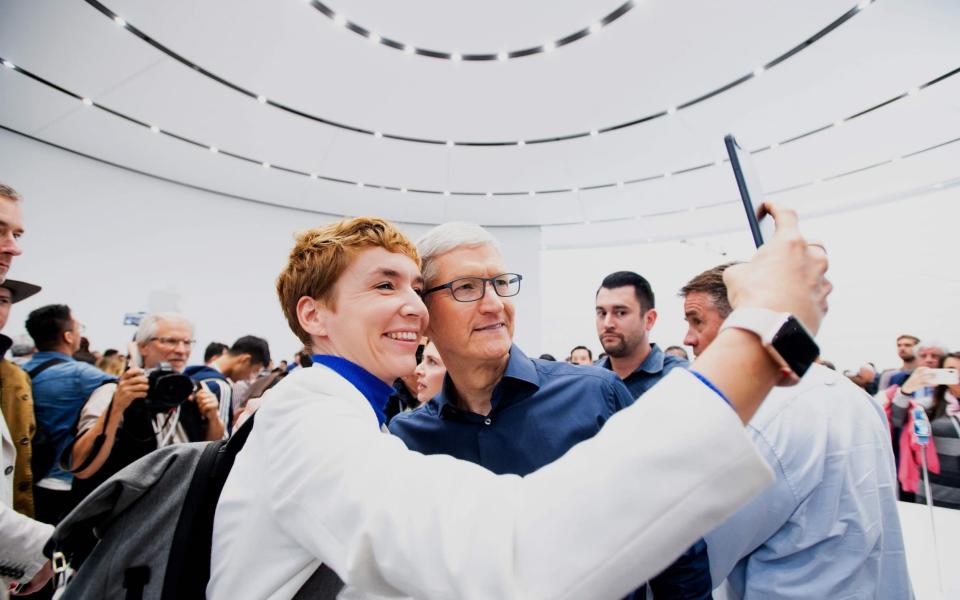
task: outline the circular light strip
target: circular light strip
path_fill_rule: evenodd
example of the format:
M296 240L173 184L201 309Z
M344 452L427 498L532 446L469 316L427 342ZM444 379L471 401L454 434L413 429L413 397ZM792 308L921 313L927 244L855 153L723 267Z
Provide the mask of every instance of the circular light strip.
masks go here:
M613 11L589 26L555 40L516 50L500 50L495 52L467 53L430 49L398 41L384 36L372 30L347 19L319 0L308 0L309 4L332 21L335 25L346 29L369 41L406 53L436 59L473 62L504 61L549 52L597 33L604 27L615 21L635 7L635 0L628 0Z
M0 124L0 129L90 160L126 171L196 190L218 195L224 197L287 210L340 218L357 216L352 214L331 212L282 204L213 189L164 176L121 164L64 146ZM616 217L593 220L572 221L544 224L538 226L554 227L632 221L641 221L654 217L728 205L740 203L732 200L704 205L634 216ZM902 199L926 192L936 192L948 187L960 186L960 176L928 184L889 196L894 200ZM906 157L919 155L960 141L959 137L914 152L909 154L870 166L827 178L827 180L854 174L886 164L890 164ZM396 223L429 226L435 226L438 222L391 220ZM538 225L491 224L500 228L527 228ZM772 192L767 195L779 193L813 184L813 181ZM829 211L819 211L817 215L846 211L839 209ZM849 210L863 208L863 203L852 206ZM644 241L651 242L656 241L653 237L647 236ZM878 203L892 201L888 199Z
M679 110L684 110L727 91L761 74L800 52L832 31L869 6L875 0L863 0L824 28L783 54L733 81L693 99L629 121L583 132L551 136L525 140L495 141L445 140L395 134L339 122L298 109L245 88L213 73L161 44L119 16L97 0L85 0L88 4L119 24L123 23L122 27L145 42L194 71L261 103L316 122L356 133L405 142L453 146L488 147L554 143L587 137L625 129L660 118L674 115ZM412 54L413 48L408 46L407 52ZM452 60L458 59L451 55Z
M155 135L160 133L214 153L259 165L266 169L274 169L315 179L367 188L406 193L451 196L532 196L542 194L574 193L609 188L621 188L625 186L697 171L705 168L721 166L727 159L722 159L676 170L612 182L567 188L517 191L461 191L411 188L357 181L313 173L287 167L235 153L162 129L158 125L149 123L112 109L42 78L0 56L0 64L35 81L81 101L84 106L97 108L127 121L143 127ZM916 96L920 91L960 73L960 66L925 83L854 114L792 137L750 151L751 154L774 150L784 145L798 141L865 115L905 98ZM854 171L828 177L827 180L879 166L892 161L884 161ZM773 191L768 194L780 193L803 185ZM900 158L905 158L920 152L916 152Z

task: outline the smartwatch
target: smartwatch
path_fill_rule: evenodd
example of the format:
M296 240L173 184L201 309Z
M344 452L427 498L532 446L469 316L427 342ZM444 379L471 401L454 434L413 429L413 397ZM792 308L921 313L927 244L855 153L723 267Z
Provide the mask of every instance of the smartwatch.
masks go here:
M733 311L721 326L720 331L731 328L746 330L758 336L766 349L781 368L783 375L780 385L796 383L806 372L819 355L820 350L813 337L800 321L789 313L759 308L741 308Z

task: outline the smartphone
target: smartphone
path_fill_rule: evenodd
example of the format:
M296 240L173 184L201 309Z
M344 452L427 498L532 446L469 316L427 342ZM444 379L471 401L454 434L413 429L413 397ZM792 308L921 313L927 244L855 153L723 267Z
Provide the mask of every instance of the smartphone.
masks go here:
M724 141L737 184L755 246L758 248L774 234L774 219L763 208L763 194L758 183L750 154L741 148L732 134L726 134Z
M960 372L954 368L937 368L935 369L929 369L933 377L930 383L936 385L953 385L960 384Z

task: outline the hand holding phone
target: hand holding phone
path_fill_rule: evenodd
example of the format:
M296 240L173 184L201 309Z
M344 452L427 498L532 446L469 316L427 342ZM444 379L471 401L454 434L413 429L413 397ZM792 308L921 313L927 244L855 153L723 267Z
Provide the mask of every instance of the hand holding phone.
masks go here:
M773 236L775 228L772 218L764 205L763 193L758 184L750 155L741 148L732 134L728 134L723 138L747 217L749 227L757 249Z
M930 383L934 385L953 385L960 384L960 372L954 368L937 368L935 369L930 369L931 376Z

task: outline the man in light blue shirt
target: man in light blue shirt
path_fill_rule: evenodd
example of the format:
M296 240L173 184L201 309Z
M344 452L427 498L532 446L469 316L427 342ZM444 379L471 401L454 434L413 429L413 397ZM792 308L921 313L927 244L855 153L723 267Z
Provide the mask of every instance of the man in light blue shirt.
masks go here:
M727 597L778 599L840 598L909 599L912 595L896 501L896 482L890 438L882 411L862 390L840 374L815 363L796 386L774 388L746 427L755 445L776 474L774 484L706 537L712 580L716 586L727 579ZM722 265L696 276L681 291L689 329L684 341L698 355L711 343L731 309L726 296Z

